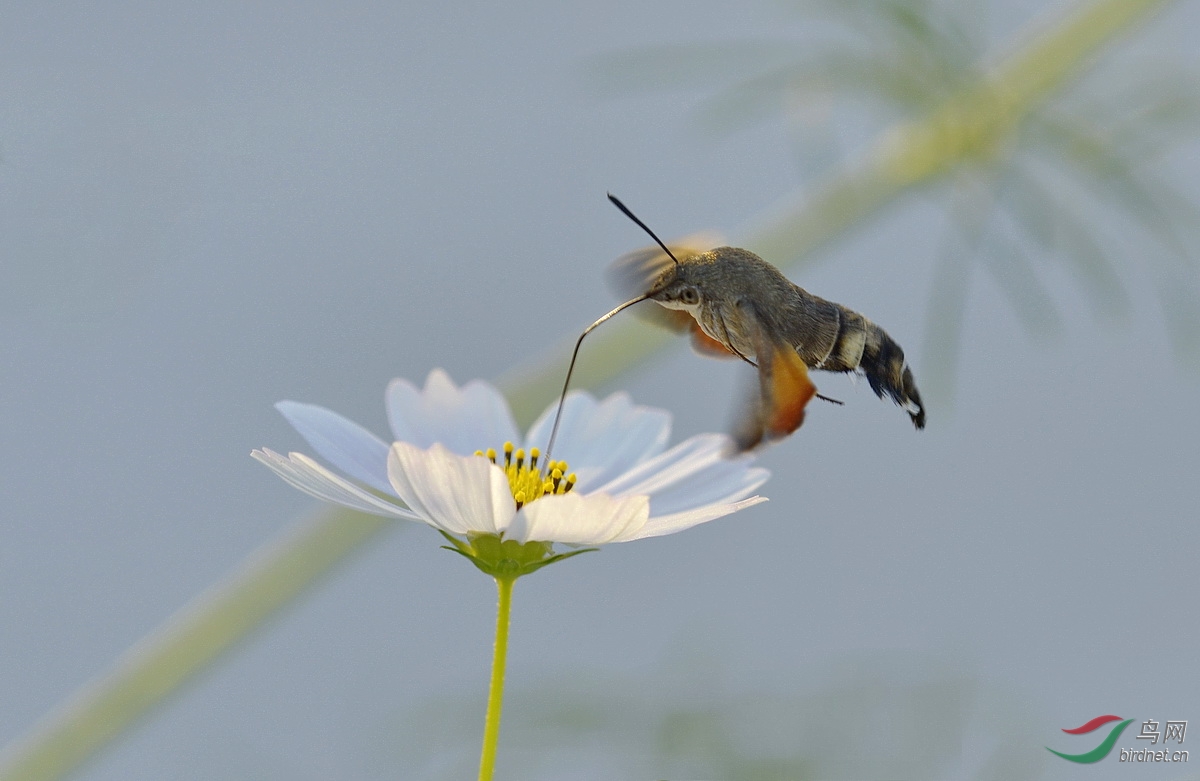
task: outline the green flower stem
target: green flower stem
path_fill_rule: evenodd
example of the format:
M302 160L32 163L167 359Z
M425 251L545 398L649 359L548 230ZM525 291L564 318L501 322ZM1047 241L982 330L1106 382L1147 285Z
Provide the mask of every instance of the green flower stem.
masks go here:
M494 648L479 774L479 781L492 781L499 736L511 609L511 598L515 578L496 578L498 593L498 602Z
M52 781L63 777L125 731L131 724L340 561L394 522L328 507L259 552L122 655L113 666L42 719L29 734L0 752L0 781ZM1020 38L988 75L986 90L969 92L924 119L888 129L861 164L835 176L804 200L783 202L768 212L773 215L737 239L739 243L774 259L800 258L880 209L909 187L941 174L971 154L971 145L934 143L947 127L972 127L970 138L987 138L987 130L977 124L954 125L963 119L963 107L987 109L976 113L997 128L1009 128L1040 101L1081 69L1098 50L1169 0L1086 0L1056 22ZM576 387L597 387L646 360L672 339L629 319L598 331L584 348L588 355L579 365ZM506 384L518 420L529 421L560 388L567 350L560 348L531 371ZM982 95L1002 96L991 108L974 103Z

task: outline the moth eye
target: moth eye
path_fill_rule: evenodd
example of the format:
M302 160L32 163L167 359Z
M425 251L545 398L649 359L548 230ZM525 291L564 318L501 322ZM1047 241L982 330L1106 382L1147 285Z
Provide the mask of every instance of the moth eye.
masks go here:
M680 293L680 301L686 305L694 305L699 303L700 297L698 291L693 287L688 286L682 289Z

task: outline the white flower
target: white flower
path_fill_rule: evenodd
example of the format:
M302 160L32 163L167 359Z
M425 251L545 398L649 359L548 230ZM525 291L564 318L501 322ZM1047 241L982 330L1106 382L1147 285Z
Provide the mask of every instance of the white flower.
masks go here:
M425 522L449 535L494 535L512 541L594 545L671 534L767 500L751 493L768 478L767 470L753 466L750 455L730 457L731 441L721 434L700 434L667 450L671 416L664 411L634 405L626 393L616 393L599 402L583 391L568 394L553 455L559 475L521 456L537 458L548 440L557 405L552 405L531 428L519 450L510 444L511 460L506 470L503 445L520 441L513 417L502 395L493 386L477 380L458 388L444 371L434 369L422 390L405 380L393 380L387 390L386 407L395 442L389 445L358 425L322 407L287 400L276 406L322 459L345 474L341 476L304 454L256 450L251 454L292 485L316 497L365 512Z

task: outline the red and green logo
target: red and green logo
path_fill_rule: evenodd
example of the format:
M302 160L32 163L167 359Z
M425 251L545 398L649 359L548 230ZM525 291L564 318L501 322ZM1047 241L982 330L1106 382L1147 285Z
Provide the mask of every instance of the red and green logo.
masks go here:
M1134 719L1123 720L1117 715L1103 715L1092 719L1081 726L1073 729L1062 729L1066 734L1079 735L1092 732L1103 726L1112 722L1121 722L1113 726L1100 744L1090 751L1078 754L1068 754L1045 747L1052 753L1069 761L1085 764L1098 762L1109 754L1123 731Z

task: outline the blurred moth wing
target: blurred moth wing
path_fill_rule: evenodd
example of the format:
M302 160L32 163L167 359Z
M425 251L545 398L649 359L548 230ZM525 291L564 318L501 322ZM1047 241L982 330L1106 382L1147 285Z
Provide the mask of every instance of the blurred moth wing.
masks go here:
M803 424L807 405L817 394L816 386L810 380L807 366L793 347L785 341L771 335L763 325L755 312L745 312L744 327L755 346L759 385L758 392L749 391L740 417L733 426L734 440L739 451L750 450L765 442L775 441L791 434ZM746 308L753 309L753 304L744 304Z
M615 292L624 300L649 291L665 270L676 264L658 245L650 245L622 255L612 262L608 270L608 280ZM725 239L720 233L713 231L703 231L686 235L666 245L680 262L725 244Z
M655 244L623 254L610 264L606 276L610 287L623 301L649 291L667 269L675 266L675 261ZM675 332L692 334L693 346L699 353L713 357L737 357L718 342L707 337L693 318L686 312L656 306L652 307L638 307L633 310L636 317ZM703 231L686 235L666 245L679 261L701 254L725 243L724 236L714 231Z

